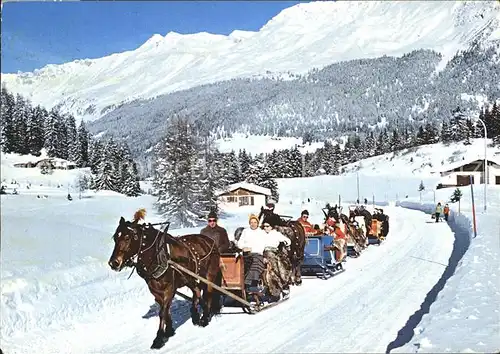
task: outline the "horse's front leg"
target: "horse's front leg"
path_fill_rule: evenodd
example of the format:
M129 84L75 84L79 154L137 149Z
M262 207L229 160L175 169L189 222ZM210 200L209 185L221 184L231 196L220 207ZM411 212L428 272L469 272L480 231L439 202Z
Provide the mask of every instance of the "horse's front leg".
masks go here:
M195 283L189 286L193 294L192 301L191 310L190 308L192 323L195 325L200 325L200 315L198 311L198 306L200 302L201 295L201 291L199 286Z
M163 299L160 304L161 307L159 315L160 321L159 326L156 337L153 342L151 349L159 349L163 347L170 337L175 334L172 324L172 320L170 314L170 308L174 295L173 287L170 283L164 291Z
M295 271L294 281L296 286L300 286L302 284L301 271L301 267L302 261L298 259L296 262L294 271Z
M303 257L302 259L297 253L294 254L293 271L294 285L299 286L302 284L301 271L301 265L303 261Z
M212 307L213 288L211 285L207 284L205 289L203 293L203 298L202 305L203 313L199 323L201 327L205 327L210 323L212 316L211 306ZM209 276L207 276L207 280L214 282L215 279Z

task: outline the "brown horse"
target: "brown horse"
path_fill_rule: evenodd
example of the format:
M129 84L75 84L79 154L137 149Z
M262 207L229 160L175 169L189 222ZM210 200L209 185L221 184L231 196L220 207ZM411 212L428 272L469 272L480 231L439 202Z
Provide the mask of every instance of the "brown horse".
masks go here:
M289 253L289 257L292 268L292 271L290 280L290 284L301 285L302 281L301 274L301 270L304 259L304 254L306 241L306 237L304 228L298 221L284 220L278 215L267 209L262 209L258 217L259 221L263 216L262 223L267 222L274 226L274 228L285 236L291 240Z
M168 339L175 334L170 313L170 307L177 289L186 286L193 292L191 311L192 324L203 326L207 326L213 316L219 313L221 308L220 293L213 290L211 286L204 287L203 298L200 302L202 288L194 277L188 275L175 268L176 263L220 286L222 282L222 273L220 267L220 256L214 241L209 237L197 234L192 234L179 237L174 237L165 232L155 229L152 224L138 224L139 220L144 218L145 210L141 209L135 213L133 222L127 221L121 217L113 237L115 244L113 251L108 263L112 270L120 271L125 267L135 267L138 273L146 282L156 301L160 306L160 322L156 337L150 349L158 349L164 346ZM200 303L204 311L201 320L197 308Z
M372 216L370 212L363 207L357 207L353 210L350 210L350 213L349 218L354 221L355 216L363 216L364 218L365 225L366 231L365 235L367 236L369 235L371 230Z

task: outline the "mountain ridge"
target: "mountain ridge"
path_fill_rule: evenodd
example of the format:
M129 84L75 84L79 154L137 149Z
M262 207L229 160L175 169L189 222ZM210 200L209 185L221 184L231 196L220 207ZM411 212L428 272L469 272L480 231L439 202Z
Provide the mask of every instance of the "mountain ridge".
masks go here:
M31 73L3 74L2 81L11 92L23 94L34 103L50 108L55 106L84 120L98 119L118 106L136 99L147 99L205 84L231 79L264 76L267 72L280 73L305 73L314 68L321 68L333 63L362 58L374 58L386 55L399 56L417 49L431 49L444 54L445 63L459 50L465 48L480 35L486 42L500 27L500 6L495 2L456 2L386 2L322 2L302 3L283 10L256 32L235 30L227 36L203 32L186 35L170 32L165 36L155 34L135 50L95 59L83 59L59 65L48 65Z

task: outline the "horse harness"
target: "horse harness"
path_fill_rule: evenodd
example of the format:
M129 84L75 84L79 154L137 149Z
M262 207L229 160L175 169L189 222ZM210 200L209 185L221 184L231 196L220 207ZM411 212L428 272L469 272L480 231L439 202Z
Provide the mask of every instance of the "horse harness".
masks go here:
M170 257L171 252L170 248L170 244L167 239L167 232L157 231L156 235L152 243L147 248L143 249L141 248L146 245L146 240L147 236L144 231L145 225L141 225L141 241L135 262L131 260L132 265L139 275L145 279L159 279L169 268L171 263L176 261ZM200 255L184 236L175 240L187 250L190 256L186 259L194 263L194 273L198 274L200 269L200 263L212 254L214 248L215 242L213 242L210 250L204 257L200 259ZM154 247L155 247L155 254L147 266L142 261L142 257L144 253ZM180 273L184 276L184 274L174 266L173 269ZM155 263L157 264L152 270L148 269ZM138 267L141 262L144 267ZM151 223L146 227L152 227Z

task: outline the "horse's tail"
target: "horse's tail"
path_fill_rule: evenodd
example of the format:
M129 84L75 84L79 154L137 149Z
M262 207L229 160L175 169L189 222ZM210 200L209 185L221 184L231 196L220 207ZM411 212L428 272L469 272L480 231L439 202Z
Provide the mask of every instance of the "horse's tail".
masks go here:
M212 303L211 301L212 306L211 307L213 315L219 315L222 309L222 295L218 290L214 289L212 292ZM222 270L223 269L219 268L214 283L221 288L223 280L223 275Z

